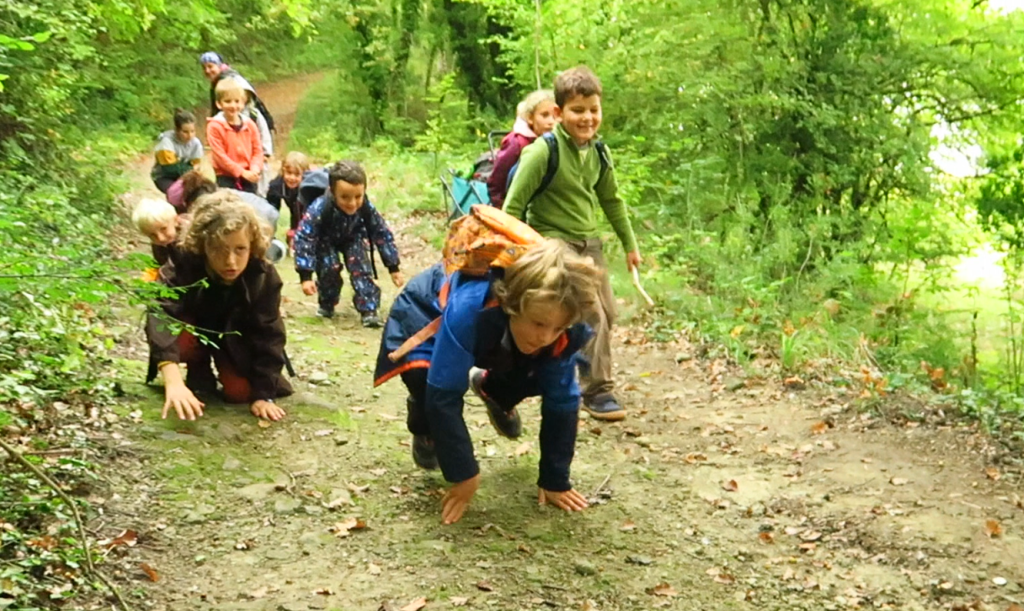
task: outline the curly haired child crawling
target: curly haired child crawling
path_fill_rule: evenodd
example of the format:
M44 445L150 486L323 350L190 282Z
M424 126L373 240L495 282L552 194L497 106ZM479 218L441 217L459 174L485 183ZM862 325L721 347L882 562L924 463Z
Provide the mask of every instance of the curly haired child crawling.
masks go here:
M172 408L181 419L193 420L203 415L204 404L194 393L213 393L219 378L225 400L230 403L249 403L251 412L259 418L278 420L285 416L285 411L274 403L275 399L292 394L292 387L282 374L286 333L280 310L282 282L273 265L263 258L269 243L269 229L259 220L251 207L229 190L200 197L192 213L192 222L181 244L183 253L160 268L159 279L166 286L183 290L176 299L163 301L148 313L146 329L150 351L150 371L146 382L153 381L158 370L164 378L165 394L162 417L166 418ZM187 329L174 334L167 324L169 320L182 322L213 340L215 347L201 342ZM188 376L183 377L178 363L186 363ZM214 378L211 361L218 371Z
M570 483L570 465L574 455L580 394L576 378L577 353L591 336L589 327L581 322L587 312L597 306L601 271L590 259L579 256L558 240L550 239L527 251L501 273L497 269L488 277L475 277L456 272L447 280L440 263L414 277L394 302L384 331L375 376L378 385L399 374L409 391L407 425L413 436L412 451L415 464L426 469L440 468L445 479L453 484L442 499L442 521L448 525L460 520L480 485L480 473L463 415L464 395L469 388L485 402L492 424L504 437L515 438L521 434L521 422L516 406L526 397L541 396L539 502L570 511L584 510L589 503ZM436 334L410 351L404 358L394 363L388 355L440 315L442 324ZM446 283L447 305L439 312L438 297Z

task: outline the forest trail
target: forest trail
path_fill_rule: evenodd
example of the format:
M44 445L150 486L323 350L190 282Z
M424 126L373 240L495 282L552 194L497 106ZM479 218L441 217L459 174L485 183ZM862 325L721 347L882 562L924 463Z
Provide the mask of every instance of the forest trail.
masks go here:
M649 344L639 328L620 327L616 334L617 374L630 417L618 424L581 418L573 476L577 487L596 501L586 512L570 515L536 505L539 411L534 403L522 409L525 433L517 442L497 437L481 404L468 398L467 419L482 468L483 484L468 515L453 527L439 524L440 475L415 469L409 454L401 383L370 387L379 333L361 328L347 285L335 320L315 318L316 300L301 295L290 258L281 263L289 350L298 372L296 396L282 401L290 416L278 424L257 423L243 406L211 405L200 422L160 421L161 389L142 386L145 350L137 347L125 364L123 387L137 399L123 410L136 424L122 431L123 461L107 471L112 492L98 534L112 537L127 527L138 532L138 546L114 548L106 566L145 609L404 611L447 608L637 610L656 609L1019 609L1024 603L1024 515L1020 475L995 462L999 455L984 435L965 428L889 424L892 420L855 409L861 388L789 390L778 380L743 379L722 361L694 358L698 351L684 343ZM407 275L428 266L437 253L400 218L394 221ZM304 85L287 81L259 89L287 133ZM150 191L147 169L134 173L132 199ZM397 293L383 274L384 304ZM138 568L143 562L157 572L154 583Z

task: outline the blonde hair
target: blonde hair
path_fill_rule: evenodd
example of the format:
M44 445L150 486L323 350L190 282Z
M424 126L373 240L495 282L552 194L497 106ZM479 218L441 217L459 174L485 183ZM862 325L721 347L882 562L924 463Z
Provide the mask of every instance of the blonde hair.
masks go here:
M216 101L220 102L230 94L239 94L244 101L248 101L246 89L239 80L231 77L220 79L215 88Z
M211 242L222 241L225 236L240 230L246 231L250 239L250 258L258 259L263 257L269 245L270 227L260 220L251 206L231 190L220 190L212 194L201 196L192 210L192 221L182 243L186 251L205 256L207 248Z
M132 217L132 221L138 230L144 233L160 224L175 220L177 213L174 207L164 200L150 199L147 198L140 201L133 210Z
M568 313L570 325L589 317L598 307L600 282L604 271L598 267L590 257L584 257L575 253L564 243L556 239L545 239L542 243L527 251L505 270L503 278L494 281L493 292L501 304L504 311L511 316L521 315L532 303L557 303Z
M554 103L555 97L553 90L544 89L534 91L526 96L517 106L517 116L524 120L529 121L537 108L542 102L549 101Z
M305 154L297 151L290 151L284 158L281 165L282 173L285 167L289 167L297 169L301 173L308 171L310 166L309 161Z

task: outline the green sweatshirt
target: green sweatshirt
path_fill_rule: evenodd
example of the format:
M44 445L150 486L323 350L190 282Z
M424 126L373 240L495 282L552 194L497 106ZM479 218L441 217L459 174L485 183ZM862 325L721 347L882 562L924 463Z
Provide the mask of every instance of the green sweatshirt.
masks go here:
M599 181L601 163L598 152L592 142L583 155L561 124L556 126L554 131L559 149L559 165L550 185L531 202L529 201L540 185L546 171L549 153L547 144L540 138L523 149L515 175L505 200L504 211L517 218L522 218L525 210L527 223L544 236L572 240L582 240L599 236L596 212L600 206L615 231L627 253L638 249L636 240L625 204L617 193L617 184L612 163Z

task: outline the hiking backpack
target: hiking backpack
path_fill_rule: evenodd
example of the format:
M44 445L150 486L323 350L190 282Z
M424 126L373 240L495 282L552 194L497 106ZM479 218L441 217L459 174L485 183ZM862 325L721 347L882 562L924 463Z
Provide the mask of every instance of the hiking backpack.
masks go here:
M476 204L471 207L470 213L451 223L443 248L443 261L446 277L457 271L472 276L485 276L493 269L505 269L534 246L542 242L543 238L537 231L518 219L494 207ZM439 316L404 342L400 347L387 355L389 360L396 362L439 331L443 316ZM447 302L450 286L447 279L438 294L438 302L443 312ZM497 305L495 301L487 305Z
M554 132L547 132L540 137L546 143L549 153L545 173L539 186L529 199L528 204L534 200L549 187L558 169L560 158L558 143ZM610 166L610 162L606 145L599 140L593 144L599 157L600 165L599 177L593 186L595 189L597 184L601 180ZM509 172L506 184L506 197L509 190L520 161L516 161ZM523 218L525 221L526 208L524 208Z
M306 209L318 198L326 194L329 187L329 177L326 169L307 171L302 178L298 190L298 199ZM371 267L374 279L379 279L375 261L373 241L370 237L370 225L373 217L371 204L368 198L364 195L363 205L357 210L366 231ZM332 197L321 218L321 224L329 224L337 210Z

